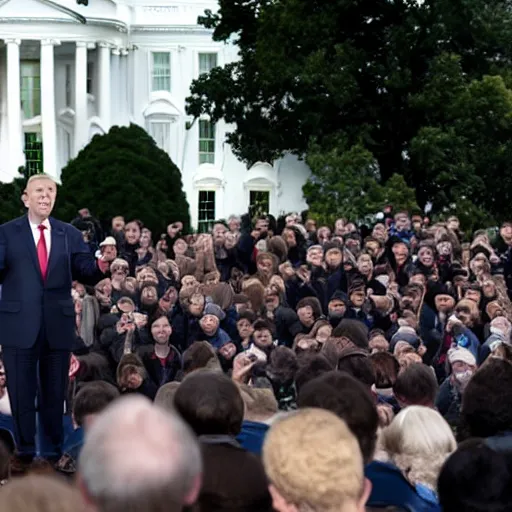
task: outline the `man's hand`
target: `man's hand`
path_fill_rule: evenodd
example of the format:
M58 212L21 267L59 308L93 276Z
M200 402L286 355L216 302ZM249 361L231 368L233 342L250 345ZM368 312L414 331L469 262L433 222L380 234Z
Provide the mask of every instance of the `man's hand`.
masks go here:
M256 361L251 359L247 353L239 353L235 358L233 362L232 380L239 383L246 383L248 379L250 372Z

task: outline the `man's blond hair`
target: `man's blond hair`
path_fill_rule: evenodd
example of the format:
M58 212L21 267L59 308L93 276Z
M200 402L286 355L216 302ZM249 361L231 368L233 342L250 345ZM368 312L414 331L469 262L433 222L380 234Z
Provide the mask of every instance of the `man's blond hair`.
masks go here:
M57 184L54 178L51 176L47 174L42 173L40 174L35 174L31 176L28 180L26 185L25 190L27 190L30 184L36 181L43 180L49 180L53 182L55 184Z
M266 471L271 483L288 503L293 504L301 511L338 511L348 509L358 503L364 492L364 480L363 461L358 442L345 423L333 413L325 410L311 408L301 410L277 422L270 430L266 437L263 450L263 459Z

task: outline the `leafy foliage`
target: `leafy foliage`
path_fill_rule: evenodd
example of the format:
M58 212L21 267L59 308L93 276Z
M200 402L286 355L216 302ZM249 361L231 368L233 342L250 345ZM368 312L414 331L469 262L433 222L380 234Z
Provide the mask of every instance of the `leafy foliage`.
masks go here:
M512 67L509 57L512 53L512 11L509 0L404 0L377 2L373 0L220 0L218 13L207 11L199 21L214 31L214 40L237 43L240 60L223 68L217 68L193 83L187 109L194 117L207 113L214 121L223 118L237 126L228 138L236 154L250 164L259 160L270 161L289 151L304 158L313 143L329 158L337 140L345 141L335 156L340 159L348 152L347 160L357 166L360 159L374 162L364 173L365 193L372 197L368 169L378 168L377 185L385 184L394 174L401 175L414 190L420 206L431 200L437 212L463 196L497 219L506 215L512 196L512 172L509 168ZM323 178L325 187L333 181L324 172L316 176L316 187ZM501 183L499 198L495 192L496 182ZM305 158L315 164L317 154Z
M132 125L128 127L114 127L105 135L98 135L62 170L62 182L57 199L56 216L68 221L75 217L79 209L86 207L102 221L106 221L117 215L124 215L126 219L140 219L156 235L164 232L168 223L181 220L186 230L190 227L189 206L183 191L180 171L165 152L158 148L153 139L140 126Z
M313 145L310 149L306 160L312 171L312 176L302 189L310 208L309 214L319 222L333 224L336 218L344 217L360 221L380 211L387 204L393 204L396 210L405 209L409 211L418 209L415 199L414 190L408 187L402 176L393 175L385 186L379 184L379 177L378 166L372 154L359 144L349 147L342 142L327 152L317 145Z
M25 209L21 198L25 187L26 180L20 171L20 177L16 178L10 183L0 183L0 225L15 218L19 217L25 213Z

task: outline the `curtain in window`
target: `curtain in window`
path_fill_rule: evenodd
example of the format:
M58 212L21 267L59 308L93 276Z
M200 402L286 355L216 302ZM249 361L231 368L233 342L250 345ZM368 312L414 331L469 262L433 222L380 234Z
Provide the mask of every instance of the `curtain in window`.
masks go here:
M170 53L166 52L153 52L152 88L153 91L171 91L171 80L170 57Z

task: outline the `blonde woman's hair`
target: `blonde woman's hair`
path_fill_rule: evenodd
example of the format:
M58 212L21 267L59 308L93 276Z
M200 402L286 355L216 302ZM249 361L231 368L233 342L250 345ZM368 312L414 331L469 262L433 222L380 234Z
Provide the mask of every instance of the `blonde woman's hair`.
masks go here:
M399 467L412 484L421 483L435 489L440 470L446 459L458 447L453 433L449 425L436 410L422 406L409 406L398 414L389 426L382 431L380 442L381 447L395 464Z
M36 475L30 475L23 478L10 481L0 492L0 510L12 512L85 512L85 505L77 489L74 488L54 476Z
M263 458L265 469L271 483L288 503L293 504L301 511L318 511L327 512L344 510L360 501L364 491L363 461L358 442L345 423L330 411L305 408L274 423L266 437L263 449Z

